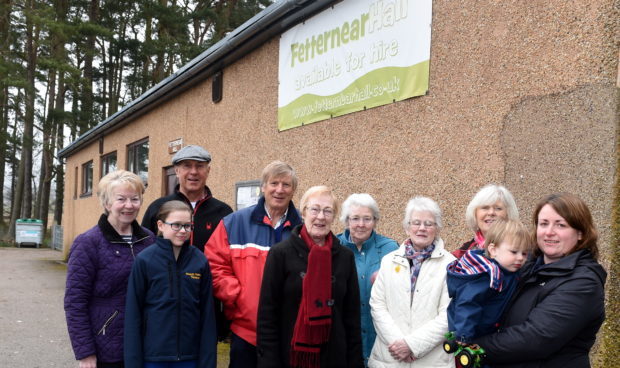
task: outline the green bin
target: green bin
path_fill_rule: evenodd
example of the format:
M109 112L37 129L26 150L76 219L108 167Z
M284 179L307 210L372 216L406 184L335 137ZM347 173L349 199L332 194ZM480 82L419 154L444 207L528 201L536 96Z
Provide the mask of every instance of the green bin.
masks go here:
M24 244L28 244L33 245L39 248L43 241L43 221L39 219L17 219L16 224L16 237L15 241L18 247L20 247Z

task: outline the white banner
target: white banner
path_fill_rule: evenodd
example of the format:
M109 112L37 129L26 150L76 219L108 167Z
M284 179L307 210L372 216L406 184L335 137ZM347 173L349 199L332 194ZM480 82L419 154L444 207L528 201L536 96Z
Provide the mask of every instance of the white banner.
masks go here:
M278 128L283 130L298 126L424 94L427 92L430 51L432 6L432 0L346 0L283 33L280 40L279 73Z

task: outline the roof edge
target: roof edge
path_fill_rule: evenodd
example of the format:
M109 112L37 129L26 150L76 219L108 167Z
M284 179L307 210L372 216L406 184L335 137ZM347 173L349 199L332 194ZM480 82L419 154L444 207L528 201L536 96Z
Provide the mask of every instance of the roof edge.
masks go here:
M256 15L228 34L222 39L153 87L112 115L80 136L66 147L58 152L59 159L67 158L84 146L91 143L106 134L120 128L164 102L178 95L248 54L266 42L275 35L279 34L330 6L343 0L282 0L274 3Z

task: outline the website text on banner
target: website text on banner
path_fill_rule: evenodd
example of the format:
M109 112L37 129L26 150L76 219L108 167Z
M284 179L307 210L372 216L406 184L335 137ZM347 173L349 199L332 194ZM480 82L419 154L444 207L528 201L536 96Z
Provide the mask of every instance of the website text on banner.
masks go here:
M344 1L283 33L280 40L279 67L278 128L283 130L425 94L428 90L432 8L432 0L344 0Z

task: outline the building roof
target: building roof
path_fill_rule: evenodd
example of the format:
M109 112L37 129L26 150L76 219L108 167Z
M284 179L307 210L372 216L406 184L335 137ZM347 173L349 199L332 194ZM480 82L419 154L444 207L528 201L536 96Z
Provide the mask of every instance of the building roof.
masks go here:
M125 106L120 110L83 134L58 153L60 159L65 158L108 133L120 128L164 102L171 99L240 59L270 39L340 0L278 0L228 34L221 40L192 60L168 77Z

